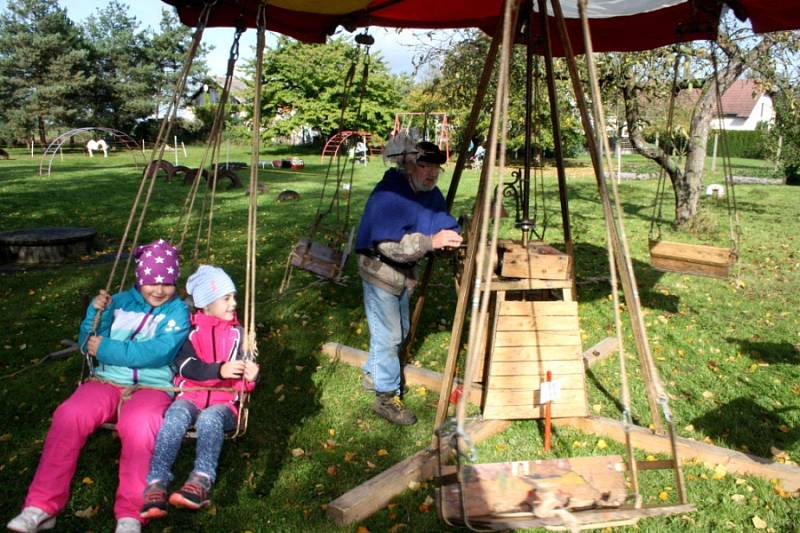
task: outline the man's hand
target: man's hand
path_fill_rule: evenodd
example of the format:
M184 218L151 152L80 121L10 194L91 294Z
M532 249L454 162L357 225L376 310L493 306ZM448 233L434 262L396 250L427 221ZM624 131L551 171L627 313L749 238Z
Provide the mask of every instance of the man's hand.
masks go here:
M452 230L444 229L436 233L432 238L432 243L433 249L439 249L453 247L453 248L457 247L462 243L463 239L458 233Z
M92 300L92 305L97 311L101 311L105 309L111 301L111 295L106 291L101 289L96 297Z
M234 361L229 361L222 364L220 368L220 376L225 379L236 379L242 377L245 370L245 362L240 360Z
M91 336L87 341L86 345L86 349L89 355L96 357L102 340L102 336Z

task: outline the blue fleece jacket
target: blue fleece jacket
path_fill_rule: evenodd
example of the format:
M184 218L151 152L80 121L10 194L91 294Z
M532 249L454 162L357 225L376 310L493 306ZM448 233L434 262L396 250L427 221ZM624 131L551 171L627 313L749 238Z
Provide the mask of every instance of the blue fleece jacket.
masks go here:
M400 241L405 234L420 233L431 236L443 229L459 230L456 220L448 214L445 200L438 186L431 191L415 192L411 187L406 176L398 168L392 168L385 173L382 180L375 187L368 200L360 222L356 244L356 252L372 250L382 241Z
M137 384L168 387L172 385L173 372L172 365L174 358L191 330L188 309L180 298L175 297L158 307L152 307L144 299L136 287L113 295L111 302L102 315L96 334L103 337L97 355L98 365L95 370L99 377L121 385ZM92 323L97 312L91 304L81 325L79 342L82 346L91 329Z

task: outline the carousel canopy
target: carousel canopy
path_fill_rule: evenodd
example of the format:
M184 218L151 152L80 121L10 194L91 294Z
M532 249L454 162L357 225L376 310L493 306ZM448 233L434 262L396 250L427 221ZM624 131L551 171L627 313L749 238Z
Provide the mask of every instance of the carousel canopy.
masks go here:
M503 0L218 0L210 15L209 26L255 26L257 8L263 1L267 3L267 29L307 42L322 42L340 26L353 31L356 27L377 26L400 28L438 29L475 27L494 34L502 10ZM715 38L723 2L719 0L589 0L588 12L595 51L629 51L650 49L677 42ZM800 28L800 11L795 0L729 0L725 3L741 20L750 19L754 31L760 33ZM575 53L583 51L576 0L563 0L562 7ZM186 25L195 26L204 2L200 0L163 0L177 8L180 19Z

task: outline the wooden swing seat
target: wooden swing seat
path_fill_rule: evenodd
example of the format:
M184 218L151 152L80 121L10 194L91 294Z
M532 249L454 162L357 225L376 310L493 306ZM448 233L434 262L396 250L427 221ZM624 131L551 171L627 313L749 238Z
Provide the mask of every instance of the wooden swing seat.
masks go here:
M246 407L240 407L240 416L237 422L237 426L231 431L225 433L225 438L233 440L243 436L246 432L247 428L249 412L249 408L245 406ZM185 434L185 438L192 439L197 439L197 434L196 430L193 425ZM101 428L116 432L116 423L109 422L101 425Z
M461 468L466 507L462 512L461 492L463 488L456 479L456 466L446 466L437 496L443 518L454 524L465 525L467 521L474 527L494 529L512 529L541 527L552 530L569 529L575 526L579 529L631 524L644 517L682 513L693 510L693 505L672 505L636 508L626 504L627 494L624 473L627 466L620 455L466 465ZM467 513L466 521L462 513Z
M659 271L680 273L718 278L726 278L730 275L731 267L736 262L736 255L733 249L706 245L690 244L658 240L650 240L649 245L651 266Z
M344 262L345 256L342 252L331 247L308 239L300 239L292 251L290 262L293 267L307 271L325 279L332 280L338 280L341 276L342 269Z

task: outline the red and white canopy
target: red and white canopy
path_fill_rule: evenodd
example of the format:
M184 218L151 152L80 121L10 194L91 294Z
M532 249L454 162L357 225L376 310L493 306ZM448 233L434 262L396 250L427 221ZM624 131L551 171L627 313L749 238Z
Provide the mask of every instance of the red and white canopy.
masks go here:
M236 26L240 21L250 28L255 26L257 8L263 1L267 3L267 28L306 42L322 42L340 26L350 29L368 26L427 29L476 27L492 34L496 28L503 4L503 0L218 0L212 11L209 26ZM719 0L589 0L588 6L594 51L629 51L650 49L677 42L714 38L723 1ZM727 4L740 19L750 19L754 31L760 33L800 28L800 7L797 0L727 0ZM582 45L576 0L562 0L562 7L575 52L581 52ZM182 22L190 26L196 25L203 2L199 0L163 0L168 4L175 6Z

